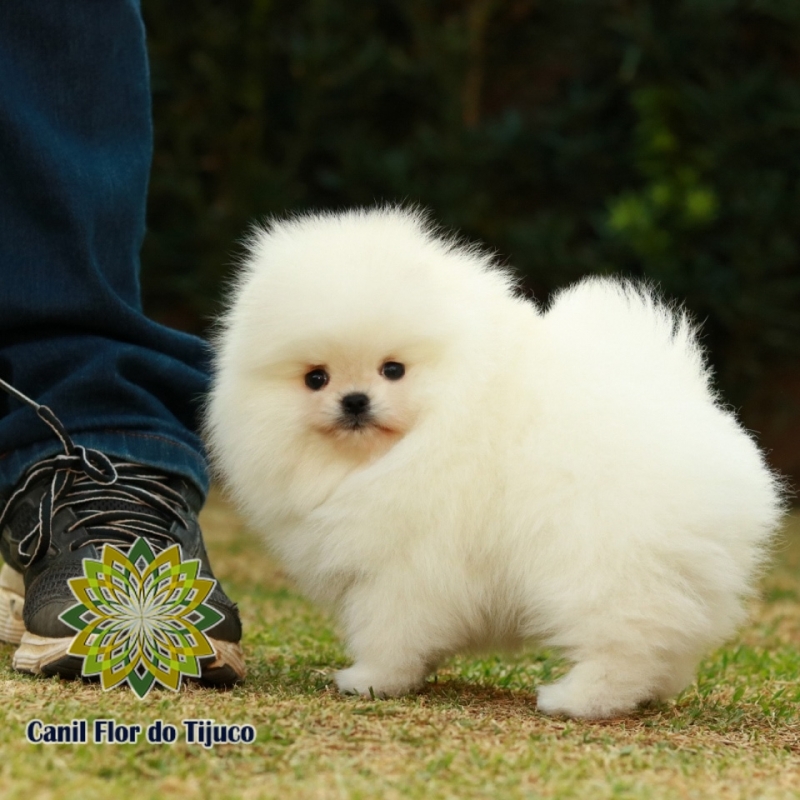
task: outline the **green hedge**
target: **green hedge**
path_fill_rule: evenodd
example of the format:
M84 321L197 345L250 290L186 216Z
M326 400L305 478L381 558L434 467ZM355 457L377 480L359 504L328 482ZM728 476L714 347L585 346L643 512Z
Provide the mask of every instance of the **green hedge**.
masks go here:
M254 218L296 210L404 200L428 206L438 220L488 244L524 274L529 289L539 298L584 274L620 272L656 280L668 296L684 299L703 324L722 388L737 403L765 370L800 355L800 2L796 0L562 0L548 3L535 0L361 0L196 0L192 3L143 0L151 50L156 142L147 238L143 255L146 305L156 316L191 330L203 330L214 310L239 239Z

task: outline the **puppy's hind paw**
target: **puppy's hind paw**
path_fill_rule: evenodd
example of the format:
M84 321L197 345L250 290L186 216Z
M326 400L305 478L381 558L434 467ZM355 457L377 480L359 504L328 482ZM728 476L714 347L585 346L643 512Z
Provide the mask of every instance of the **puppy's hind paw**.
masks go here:
M418 682L405 679L400 675L394 674L390 676L356 664L352 667L337 672L334 677L338 689L342 694L359 695L363 697L384 699L405 694L419 687Z
M614 673L594 664L579 664L565 677L553 684L540 687L537 692L537 709L544 714L586 719L608 719L632 713L641 703L650 699L652 695L644 685L631 676L625 676L620 668L614 678L610 677Z
M586 703L575 697L563 686L557 683L537 688L537 708L541 713L551 716L563 716L577 718L590 718L600 716L595 709L589 708Z

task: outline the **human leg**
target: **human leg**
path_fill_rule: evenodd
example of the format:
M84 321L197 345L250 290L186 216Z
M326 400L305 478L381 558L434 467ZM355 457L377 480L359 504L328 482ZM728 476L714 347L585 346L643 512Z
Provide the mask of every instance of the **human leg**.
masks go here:
M71 633L57 617L70 597L67 580L76 575L83 558L95 556L104 541L130 540L139 529L131 521L143 513L150 516L150 539L161 545L180 544L185 557L201 559L205 575L211 575L196 517L208 486L205 456L197 430L198 407L208 382L207 349L203 341L156 324L142 314L138 278L138 259L144 228L145 199L152 149L149 87L144 35L138 0L107 0L101 4L69 0L33 0L0 8L0 178L0 377L55 412L76 444L109 456L116 478L109 485L94 479L77 449L72 454L27 404L0 392L0 545L6 564L0 584L0 637L24 637L14 663L25 671L75 674L75 663L63 654ZM211 684L242 678L237 611L218 586L211 600L225 618L216 630L231 658L203 674ZM130 490L144 481L148 487L145 499ZM16 617L25 594L24 621ZM87 487L96 497L87 504Z

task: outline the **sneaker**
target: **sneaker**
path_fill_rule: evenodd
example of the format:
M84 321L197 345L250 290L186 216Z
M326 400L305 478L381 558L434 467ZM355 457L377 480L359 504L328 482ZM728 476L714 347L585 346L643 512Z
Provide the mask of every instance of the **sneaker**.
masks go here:
M5 502L0 502L0 553L5 561L0 574L0 640L20 645L12 658L16 671L74 678L82 675L83 659L66 653L76 633L59 616L77 603L68 582L70 578L84 577L83 559L99 559L104 543L127 549L139 537L146 539L154 553L178 543L183 560L200 559L199 577L214 580L197 518L203 498L192 484L180 477L167 475L149 467L110 458L100 452L75 445L50 409L38 405L0 380L0 386L31 405L60 438L65 452L43 459L29 468ZM225 595L218 582L204 602L223 616L206 634L216 653L202 662L201 684L226 687L244 679L245 671L240 643L241 625L236 605Z

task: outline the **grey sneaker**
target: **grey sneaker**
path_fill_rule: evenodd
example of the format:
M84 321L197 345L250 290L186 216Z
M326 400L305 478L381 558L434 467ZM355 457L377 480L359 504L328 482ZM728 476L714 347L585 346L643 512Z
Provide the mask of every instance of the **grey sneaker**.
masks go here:
M76 632L59 617L76 603L68 579L84 576L83 559L98 559L105 543L124 549L144 537L154 552L178 543L183 560L200 559L199 577L214 580L196 517L203 500L195 488L181 477L162 474L155 469L110 458L100 452L75 445L54 414L0 381L0 386L31 405L61 440L64 452L42 460L31 466L8 497L0 499L0 553L5 561L0 574L0 640L20 645L13 656L13 668L28 673L80 677L83 660L66 652ZM223 618L209 630L208 638L216 653L202 662L201 684L225 687L243 680L245 672L241 643L241 624L236 606L217 584L204 602L218 612Z

